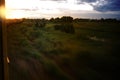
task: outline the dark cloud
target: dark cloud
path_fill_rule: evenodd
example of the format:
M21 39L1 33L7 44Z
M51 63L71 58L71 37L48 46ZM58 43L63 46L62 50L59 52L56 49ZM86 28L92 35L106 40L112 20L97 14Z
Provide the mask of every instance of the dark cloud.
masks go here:
M94 10L102 12L111 11L120 11L120 0L77 0L77 3L80 4L87 3L93 6L94 8Z
M109 11L120 11L120 0L105 0L108 2L106 4L98 6L97 5L95 6L94 7L95 10L104 12Z

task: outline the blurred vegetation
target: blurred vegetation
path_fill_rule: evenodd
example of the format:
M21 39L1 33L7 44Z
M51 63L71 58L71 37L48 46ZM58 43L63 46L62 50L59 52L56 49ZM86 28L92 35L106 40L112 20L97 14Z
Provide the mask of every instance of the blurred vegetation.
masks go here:
M82 19L77 19L79 18L73 19L72 17L68 16L64 16L60 18L51 18L50 20L44 19L30 19L12 20L8 20L7 22L8 44L8 53L10 60L9 68L10 76L10 80L114 80L119 79L119 75L120 59L120 49L119 51L120 45L120 40L119 36L120 30L120 23L118 20L114 19L102 19L98 20Z

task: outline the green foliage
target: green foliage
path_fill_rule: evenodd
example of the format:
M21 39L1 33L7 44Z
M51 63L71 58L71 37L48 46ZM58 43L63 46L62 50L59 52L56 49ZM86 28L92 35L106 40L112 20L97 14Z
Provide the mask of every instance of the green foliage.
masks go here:
M120 47L119 37L118 32L119 34L119 26L120 24L104 22L77 22L69 23L72 21L72 17L68 23L67 21L70 18L66 17L61 18L67 22L61 22L57 23L47 22L44 28L40 28L39 29L37 25L35 25L34 20L26 20L22 23L9 25L7 28L8 32L8 53L11 61L10 66L11 80L17 80L18 77L19 79L20 80L51 80L113 80L120 77L117 74L119 67L119 61L120 63L119 54L119 45ZM57 18L56 20L60 20L60 18ZM61 30L59 31L56 30ZM71 33L69 34L66 33Z
M35 19L35 26L39 28L41 28L45 27L46 23L46 20L44 19Z
M60 25L61 24L54 25L54 29L57 30L59 30L66 33L74 34L75 32L75 28L74 30L73 24L69 23L63 23Z

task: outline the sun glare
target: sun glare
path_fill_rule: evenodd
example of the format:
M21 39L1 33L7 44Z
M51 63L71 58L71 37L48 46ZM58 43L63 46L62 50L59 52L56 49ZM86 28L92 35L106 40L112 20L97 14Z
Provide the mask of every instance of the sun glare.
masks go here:
M6 13L5 15L6 12L4 7L0 7L0 15L1 17L5 17Z
M6 10L6 18L9 19L14 19L14 18L18 19L26 17L25 16L25 14L23 12L19 11L10 12L9 10Z

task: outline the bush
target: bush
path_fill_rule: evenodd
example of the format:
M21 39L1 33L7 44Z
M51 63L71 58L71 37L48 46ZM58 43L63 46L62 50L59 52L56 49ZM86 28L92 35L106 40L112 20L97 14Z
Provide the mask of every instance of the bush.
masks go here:
M73 24L67 23L64 23L60 24L58 26L58 24L54 26L55 31L56 30L59 30L63 32L74 34L75 32L75 28L74 30Z
M45 27L46 23L46 21L42 19L43 20L38 20L40 19L36 20L35 21L35 27L41 28Z
M55 31L56 30L60 30L61 25L57 25L59 24L55 25L54 26Z

